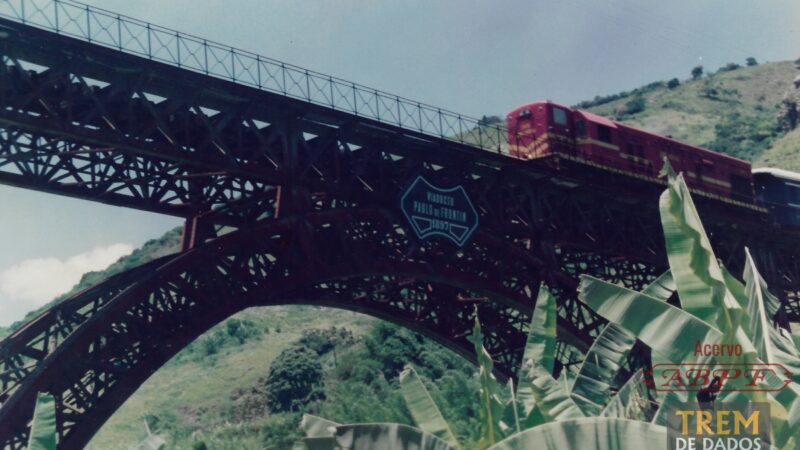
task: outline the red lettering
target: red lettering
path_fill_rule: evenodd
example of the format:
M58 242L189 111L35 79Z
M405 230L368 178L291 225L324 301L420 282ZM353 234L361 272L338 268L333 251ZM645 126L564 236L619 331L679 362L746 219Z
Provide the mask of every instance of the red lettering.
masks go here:
M765 381L765 373L770 373L776 375L774 370L770 368L753 368L747 372L751 372L751 377L750 375L751 381L746 386L757 386L758 381Z
M661 379L662 378L668 379L662 386L677 386L681 387L686 386L682 377L680 368L675 369L665 369L662 373ZM676 382L676 385L671 383ZM668 373L671 372L671 374Z
M691 368L686 371L687 378L692 380L691 386L695 387L698 386L705 386L709 384L710 369L706 368Z

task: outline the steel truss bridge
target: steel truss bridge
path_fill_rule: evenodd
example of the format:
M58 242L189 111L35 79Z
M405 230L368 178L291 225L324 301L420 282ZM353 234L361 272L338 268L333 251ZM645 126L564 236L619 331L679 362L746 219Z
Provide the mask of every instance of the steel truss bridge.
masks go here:
M667 268L656 201L664 185L558 159L522 161L504 155L505 130L442 109L67 0L1 0L0 9L0 183L13 186L185 218L183 250L112 277L51 308L0 343L0 446L4 449L24 448L37 391L56 396L59 449L82 448L117 408L162 364L214 324L247 307L288 304L323 305L366 313L416 330L473 360L468 337L475 308L484 324L487 350L495 357L499 376L514 376L538 288L543 281L558 294L560 364L577 363L604 322L576 300L576 275L585 273L640 289ZM741 273L744 245L751 247L769 283L784 299L779 321L800 321L798 236L770 226L762 212L699 196L697 203L718 255L734 273ZM398 206L405 185L420 175L439 186L463 186L479 214L480 226L463 248L443 239L418 240Z

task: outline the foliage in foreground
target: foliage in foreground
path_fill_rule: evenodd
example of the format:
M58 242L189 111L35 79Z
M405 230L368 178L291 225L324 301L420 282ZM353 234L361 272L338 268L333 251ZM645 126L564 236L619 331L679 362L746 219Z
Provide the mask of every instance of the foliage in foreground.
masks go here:
M480 324L477 317L472 337L478 357L479 381L480 440L476 448L493 450L530 448L534 445L555 448L637 449L663 447L666 438L665 413L671 402L693 400L679 394L664 395L657 411L650 410L647 387L639 370L619 389L613 386L615 375L637 338L651 347L654 361L718 363L780 363L791 369L796 382L800 374L800 356L795 343L786 331L770 324L778 306L759 273L747 249L743 284L733 277L717 261L682 176L674 174L667 161L664 169L670 184L659 201L670 270L641 293L583 275L579 298L611 322L596 340L575 378L566 370L554 379L555 313L553 298L543 286L535 307L519 379L520 387L507 400L498 395L500 386L492 374L491 356L483 349ZM412 367L406 367L401 376L403 396L418 428L390 423L339 424L307 414L302 422L306 438L296 448L321 449L464 449ZM772 445L782 450L800 449L797 432L800 428L800 390L791 383L782 390L767 392L729 392L721 394L720 401L768 401L772 408ZM741 356L699 357L693 352L697 341L706 344L740 344L745 350ZM769 377L761 383L765 391L783 382ZM676 289L682 309L665 302Z

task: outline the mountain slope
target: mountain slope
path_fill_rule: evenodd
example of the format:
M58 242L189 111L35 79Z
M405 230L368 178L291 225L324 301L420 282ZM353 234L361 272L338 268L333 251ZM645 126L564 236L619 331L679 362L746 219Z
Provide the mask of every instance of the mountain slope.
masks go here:
M793 62L777 62L716 72L696 80L684 80L678 87L670 88L667 83L659 82L628 92L581 103L575 106L664 135L670 135L674 138L746 159L757 161L783 134L777 130L777 117L780 100L792 86L792 79L800 73ZM773 159L773 163L780 165L781 161Z

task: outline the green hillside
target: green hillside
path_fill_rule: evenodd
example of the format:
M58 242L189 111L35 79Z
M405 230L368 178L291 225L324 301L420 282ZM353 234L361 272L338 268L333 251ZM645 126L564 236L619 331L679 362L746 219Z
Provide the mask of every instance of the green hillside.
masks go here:
M397 390L397 373L406 361L414 362L428 380L448 419L455 423L455 432L469 440L475 437L474 369L450 353L412 333L355 313L308 306L253 308L228 319L199 338L150 378L114 415L93 440L88 448L102 450L130 448L146 435L146 427L167 437L167 449L285 449L295 439L300 411L310 411L341 422L374 421L410 421ZM738 68L675 83L657 82L635 90L580 103L579 107L685 141L753 160L757 164L800 170L800 129L787 134L777 131L777 106L798 72L794 63L781 62ZM103 271L86 274L73 293L108 276L179 249L180 230L173 230L147 244ZM299 379L308 379L314 386L310 398L291 398L294 404L284 412L269 393L273 363ZM10 330L0 329L0 338ZM26 319L39 313L33 310Z
M797 140L780 140L783 133L779 131L777 118L780 101L792 85L792 81L800 72L794 62L778 62L718 71L695 79L681 80L677 87L670 87L670 82L656 82L644 87L627 92L580 103L578 107L664 135L763 164L772 164L791 169L800 169L796 160L791 166L785 165L790 159L779 158L778 155L789 156L787 146L798 150ZM783 150L772 152L771 148L779 145ZM766 153L775 153L771 158Z

